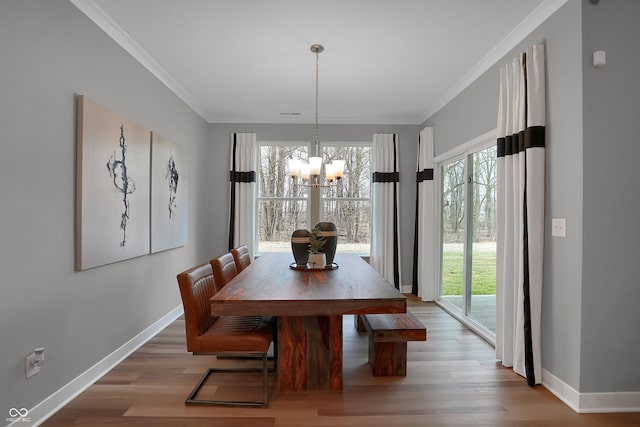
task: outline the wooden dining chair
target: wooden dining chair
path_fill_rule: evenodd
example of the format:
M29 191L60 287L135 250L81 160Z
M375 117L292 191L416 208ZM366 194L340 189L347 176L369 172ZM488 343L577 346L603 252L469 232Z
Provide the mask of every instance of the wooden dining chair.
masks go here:
M260 316L211 316L210 299L216 292L211 264L207 263L192 268L177 275L184 310L187 350L195 355L208 354L219 356L243 356L261 359L262 368L208 368L185 401L185 405L237 406L268 407L268 378L267 353L274 336L273 327ZM263 379L262 401L199 400L195 396L210 375L215 372L231 372L238 373L261 372Z
M231 249L231 253L234 259L236 267L238 274L251 264L251 256L248 248L245 244L236 248Z

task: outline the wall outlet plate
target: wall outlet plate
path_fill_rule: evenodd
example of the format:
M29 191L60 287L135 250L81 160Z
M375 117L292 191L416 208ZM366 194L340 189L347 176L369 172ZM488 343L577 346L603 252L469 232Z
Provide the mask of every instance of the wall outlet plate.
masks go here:
M27 355L25 360L26 364L25 368L26 370L26 378L29 378L40 372L40 368L39 366L35 366L33 363L35 359L35 354L33 353L29 355Z
M566 219L564 218L552 218L552 236L559 237L566 237Z

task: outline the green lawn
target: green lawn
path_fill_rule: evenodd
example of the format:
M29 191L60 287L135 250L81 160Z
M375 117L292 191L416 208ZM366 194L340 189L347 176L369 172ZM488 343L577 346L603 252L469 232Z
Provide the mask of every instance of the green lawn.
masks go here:
M289 241L274 242L264 241L259 241L259 252L291 252L291 242ZM370 250L370 243L343 243L339 241L337 247L337 252L344 252L362 254L368 255Z
M482 243L475 245L473 253L472 266L472 295L495 295L496 283L496 260L495 243L489 244ZM453 295L462 295L463 268L463 258L462 245L454 244L446 244L443 251L442 274L443 289L442 296Z

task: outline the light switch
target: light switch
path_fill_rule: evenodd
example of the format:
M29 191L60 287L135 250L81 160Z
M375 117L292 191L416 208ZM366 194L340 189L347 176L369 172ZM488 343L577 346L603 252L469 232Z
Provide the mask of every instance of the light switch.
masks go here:
M564 218L552 218L552 236L559 237L566 237L566 219Z
M594 52L593 53L593 66L596 68L601 68L605 66L606 64L606 52L604 51L596 51Z

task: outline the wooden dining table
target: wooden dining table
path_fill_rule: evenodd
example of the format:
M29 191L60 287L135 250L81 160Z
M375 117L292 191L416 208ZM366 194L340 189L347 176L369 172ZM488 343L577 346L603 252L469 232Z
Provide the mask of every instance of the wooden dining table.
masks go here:
M262 255L234 278L211 298L211 311L213 315L260 315L277 317L278 362L278 378L280 391L330 390L339 391L343 389L342 366L342 336L343 314L391 313L406 312L406 297L388 282L357 254L337 253L334 261L338 268L330 270L300 270L292 268L293 256L289 253L269 253Z

